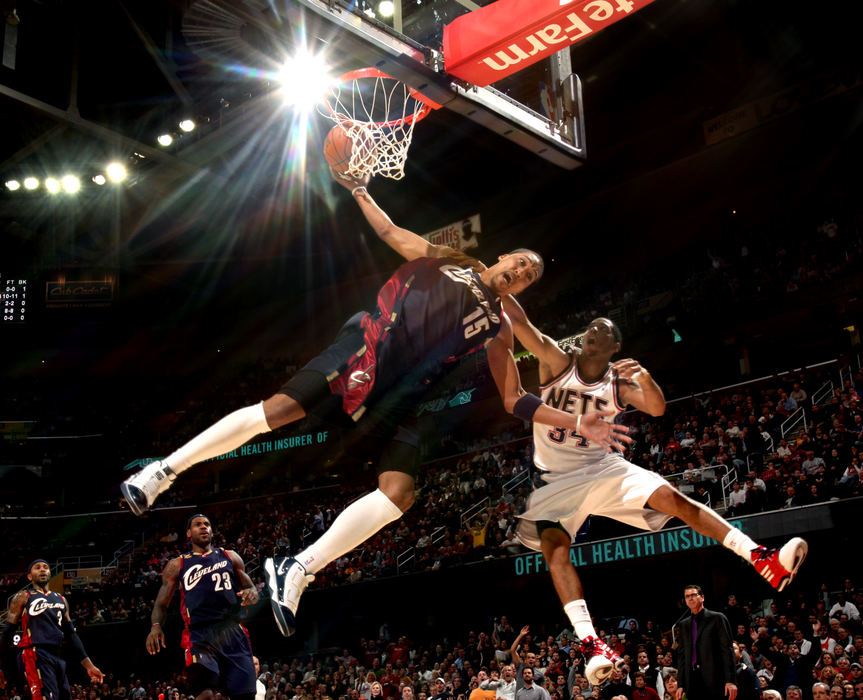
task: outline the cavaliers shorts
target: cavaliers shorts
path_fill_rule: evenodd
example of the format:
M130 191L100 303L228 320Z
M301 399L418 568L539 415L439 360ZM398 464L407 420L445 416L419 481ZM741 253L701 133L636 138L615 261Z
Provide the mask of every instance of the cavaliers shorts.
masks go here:
M214 632L211 627L205 631L190 631L188 640L184 641L185 651L185 659L192 688L196 695L206 690L221 690L232 696L256 693L256 682L250 641L247 630L239 624L221 628Z
M378 367L379 356L388 339L377 318L362 312L353 316L342 328L333 343L305 366L278 390L297 401L311 418L343 428L345 436L342 451L362 455L376 462L378 473L385 471L400 471L416 477L419 463L419 434L415 426L415 411L420 399L429 390L420 377L414 377L396 372L387 373L387 367Z
M33 700L70 700L71 696L70 688L66 674L66 662L51 650L41 647L29 647L21 650L18 656L18 667L24 677Z

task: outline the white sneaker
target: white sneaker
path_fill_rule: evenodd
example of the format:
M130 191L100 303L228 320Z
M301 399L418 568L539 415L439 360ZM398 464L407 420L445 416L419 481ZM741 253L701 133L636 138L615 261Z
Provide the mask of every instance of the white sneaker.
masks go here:
M159 460L145 466L138 472L124 481L121 485L121 493L134 514L140 516L150 507L158 496L169 489L172 483L176 479L176 475L170 467Z
M582 640L582 653L586 662L585 671L585 676L591 685L600 685L610 678L614 670L622 670L625 664L624 660L602 640L591 635Z
M295 617L301 595L309 584L315 579L314 575L308 574L301 564L293 557L266 558L264 566L265 577L270 594L272 610L278 627L283 636L287 637L294 634L296 627Z

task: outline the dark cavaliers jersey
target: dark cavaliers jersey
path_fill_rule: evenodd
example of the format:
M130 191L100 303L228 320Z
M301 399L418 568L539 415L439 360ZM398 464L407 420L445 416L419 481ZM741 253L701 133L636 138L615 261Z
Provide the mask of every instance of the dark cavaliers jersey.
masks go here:
M59 647L63 641L64 637L62 626L67 609L66 604L62 596L54 592L44 593L32 588L27 590L28 597L24 607L20 621L21 635L17 647L22 649L34 646L48 646Z
M329 378L331 391L342 396L344 411L356 419L362 414L361 406L377 402L386 394L394 418L402 412L411 413L416 403L438 377L459 358L479 349L498 334L501 324L501 307L493 292L483 283L478 274L448 258L419 258L401 265L379 292L376 312L360 315L359 322L365 344L346 364L347 370L338 372L338 379ZM354 318L345 327L358 323Z
M179 577L179 585L181 600L181 612L187 630L200 630L210 627L220 627L233 621L240 616L240 604L239 591L232 561L223 549L216 548L205 554L187 554L182 556Z

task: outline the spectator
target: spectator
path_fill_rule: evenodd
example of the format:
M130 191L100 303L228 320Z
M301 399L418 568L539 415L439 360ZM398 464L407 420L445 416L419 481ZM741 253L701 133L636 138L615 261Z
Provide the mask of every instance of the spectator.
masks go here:
M700 586L690 585L684 589L685 602L690 612L678 624L680 682L689 700L721 700L727 695L736 694L735 669L730 624L723 614L707 610L704 606L704 595Z

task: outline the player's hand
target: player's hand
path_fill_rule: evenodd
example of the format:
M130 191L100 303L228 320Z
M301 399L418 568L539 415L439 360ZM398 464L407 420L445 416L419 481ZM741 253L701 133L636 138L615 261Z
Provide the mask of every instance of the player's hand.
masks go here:
M644 367L637 361L630 358L619 360L611 364L611 369L617 376L626 381L636 382L639 374L646 371Z
M367 186L371 177L367 174L360 178L354 178L348 175L340 173L330 167L330 172L335 181L350 191L361 186Z
M149 654L153 655L157 653L162 649L166 648L165 637L160 625L154 625L151 629L146 640L146 647Z
M626 445L632 443L632 438L628 436L629 427L604 421L602 417L614 416L615 411L610 410L606 411L599 411L583 414L578 433L592 442L600 445L608 452L615 450L624 450Z
M259 600L259 595L257 589L254 587L249 587L238 592L237 594L241 599L241 606L251 606L256 604Z
M737 686L733 683L725 683L725 694L728 698L728 700L734 700L737 694Z
M529 630L529 626L527 625L525 625L521 630L520 636L524 636L524 635L528 634Z
M99 668L92 664L86 669L91 681L97 683L102 684L104 679L104 675Z

